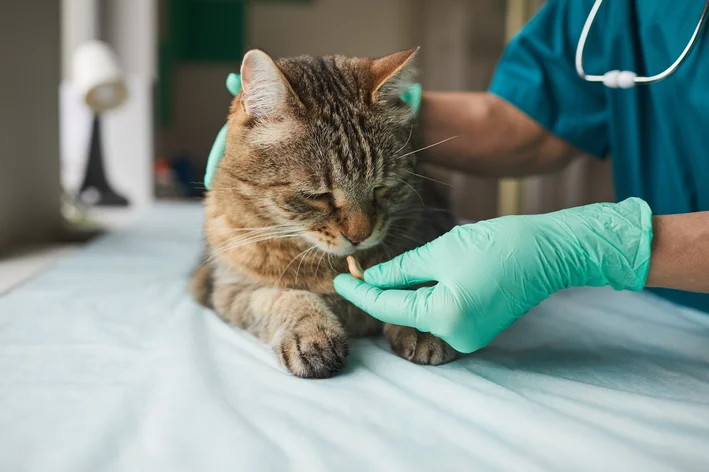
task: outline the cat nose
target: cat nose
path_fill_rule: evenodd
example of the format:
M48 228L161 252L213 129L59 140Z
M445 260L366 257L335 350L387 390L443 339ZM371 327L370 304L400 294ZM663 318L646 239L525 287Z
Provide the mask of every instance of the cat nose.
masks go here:
M340 230L342 236L355 246L367 240L373 234L373 227L372 222L368 214L360 208L349 208L345 210L345 217Z
M354 246L357 246L368 238L371 234L371 233L367 234L363 233L353 234L347 234L343 232L344 233L341 233L344 238Z

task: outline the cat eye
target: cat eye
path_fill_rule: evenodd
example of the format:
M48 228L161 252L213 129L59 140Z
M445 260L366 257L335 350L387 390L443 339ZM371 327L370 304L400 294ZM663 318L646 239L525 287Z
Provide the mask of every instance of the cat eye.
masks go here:
M324 192L322 193L307 193L305 194L306 198L313 200L328 200L332 199L333 196L331 192Z
M384 186L377 186L376 188L375 186L373 193L375 201L376 200L383 199L384 197L385 199L388 194L390 189Z
M324 192L320 193L304 193L305 198L311 202L315 206L325 209L335 209L335 204L333 194L330 192Z

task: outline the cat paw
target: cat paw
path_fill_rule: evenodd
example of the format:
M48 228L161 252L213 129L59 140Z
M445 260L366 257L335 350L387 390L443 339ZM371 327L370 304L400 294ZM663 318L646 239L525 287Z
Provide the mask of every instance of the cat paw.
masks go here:
M343 368L348 351L348 343L346 333L341 326L333 324L304 323L286 334L277 349L281 363L291 374L304 378L330 378Z
M430 365L439 365L454 360L460 354L444 341L428 333L420 332L413 328L393 325L386 325L384 329L384 333L390 344L394 353L401 357L417 364Z

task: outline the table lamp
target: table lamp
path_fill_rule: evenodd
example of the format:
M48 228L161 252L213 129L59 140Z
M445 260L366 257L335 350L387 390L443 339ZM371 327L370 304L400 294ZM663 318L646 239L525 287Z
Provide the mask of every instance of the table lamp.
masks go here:
M93 120L87 162L83 181L78 191L78 198L82 203L92 206L128 206L128 200L113 189L107 178L104 165L104 155L101 131L101 118L103 113L120 107L127 99L127 88L116 57L109 45L99 40L91 40L81 44L75 51L73 59L73 80L79 95L93 112Z

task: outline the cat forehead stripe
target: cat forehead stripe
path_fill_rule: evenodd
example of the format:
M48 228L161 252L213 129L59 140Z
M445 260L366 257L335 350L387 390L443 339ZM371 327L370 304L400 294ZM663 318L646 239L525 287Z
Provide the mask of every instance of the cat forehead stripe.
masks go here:
M204 183L207 190L212 190L212 181L217 168L223 156L225 148L227 132L226 123L217 135L209 154L204 179ZM420 107L422 93L420 84L411 84L402 90L401 95L401 99L411 107L416 115ZM227 89L234 95L238 95L241 91L242 86L240 75L231 73L227 78Z

